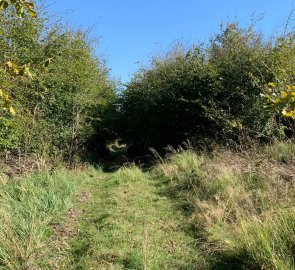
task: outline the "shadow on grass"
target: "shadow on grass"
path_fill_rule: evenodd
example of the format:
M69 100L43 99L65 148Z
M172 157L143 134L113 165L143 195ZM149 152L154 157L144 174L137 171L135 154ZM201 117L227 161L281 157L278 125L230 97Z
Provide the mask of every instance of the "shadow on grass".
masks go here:
M172 202L171 204L175 209L175 211L180 211L187 220L182 229L187 235L196 240L195 248L198 253L202 250L201 242L206 243L206 237L204 237L204 233L191 222L189 220L196 210L192 202L194 201L194 195L192 191L189 187L172 186L170 180L155 176L152 184L157 188L155 192L157 196L168 198ZM140 156L127 156L125 152L120 151L103 159L93 159L90 163L95 166L102 168L104 173L113 173L125 166L136 165L144 172L152 172L153 166L157 163L152 155L148 154ZM220 251L209 255L204 252L204 256L208 264L207 270L237 270L242 269L255 270L261 269L261 266L251 263L251 259L247 256L246 252L229 253L224 251ZM73 251L75 256L78 260L86 254L90 252L87 240L87 234L83 241L77 243ZM134 257L121 262L125 267L127 269L143 269L139 262L138 263ZM108 217L102 216L94 222L101 230L100 224L104 224L104 219ZM191 269L200 269L196 264L195 268L188 268ZM114 258L114 260L118 260L120 258ZM75 268L78 269L86 269L84 268Z
M165 197L169 199L174 203L170 204L173 205L176 211L180 211L187 220L187 225L183 227L184 232L191 237L196 240L195 248L199 251L202 250L202 243L206 243L206 238L204 238L204 233L195 225L191 222L189 220L196 210L193 205L192 201L194 201L194 195L192 191L188 189L181 190L181 188L177 186L172 186L169 179L155 179L154 184L156 187L156 194L159 196ZM261 266L252 262L251 258L247 256L246 252L241 252L231 253L223 251L213 253L209 255L204 252L203 254L208 264L207 270L260 270Z
M246 253L240 254L227 254L215 253L214 257L210 263L211 263L211 268L209 269L216 270L261 270L262 268L258 264L254 264L251 262L251 258L250 258L244 254Z
M136 156L124 154L120 154L116 153L116 155L110 155L102 157L96 157L92 155L88 156L84 158L84 162L93 166L94 167L100 168L102 169L104 173L113 173L120 169L121 168L126 166L135 165L142 169L143 172L149 171L154 164L155 166L155 160L153 156L149 154L142 155L140 156Z

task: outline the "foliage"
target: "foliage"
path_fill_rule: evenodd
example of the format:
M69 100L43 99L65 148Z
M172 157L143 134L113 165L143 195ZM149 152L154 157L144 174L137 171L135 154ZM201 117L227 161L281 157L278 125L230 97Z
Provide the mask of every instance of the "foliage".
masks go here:
M295 37L294 33L278 40L273 52L272 59L272 68L275 74L275 81L269 82L262 96L266 99L267 108L275 112L276 115L287 118L295 119L295 61L294 57L295 53Z
M284 85L286 84L279 85L271 81L268 85L267 93L262 95L268 100L266 100L268 108L272 109L276 114L285 117L295 119L295 86L290 84Z
M230 24L222 32L214 37L208 46L194 46L187 50L180 46L174 49L163 58L153 58L150 68L141 68L128 85L121 98L121 104L119 121L121 136L130 143L139 142L146 146L162 147L168 144L176 145L182 142L187 138L194 138L196 142L200 144L210 140L225 143L227 139L237 139L236 135L241 133L241 129L251 135L259 138L268 134L267 125L272 121L271 114L263 108L264 103L260 96L262 87L273 78L273 72L268 68L272 51L271 45L262 41L261 35L255 33L252 28L248 29L241 29L235 24Z
M15 12L20 18L24 17L25 13L25 11L27 11L31 17L36 17L37 15L34 9L34 4L25 0L9 0L9 2L5 0L1 0L0 3L0 10L4 10L8 8L10 4L11 5L15 7ZM9 74L13 76L28 76L32 78L32 76L30 72L29 65L27 64L20 66L16 63L9 61L7 61L4 65ZM16 113L15 109L11 104L11 98L6 91L0 89L0 97L2 100L1 105L2 111L7 112L7 111L13 115L17 114Z
M102 126L104 119L103 113L115 97L115 85L109 78L108 72L103 59L97 58L94 54L92 44L87 35L80 31L72 31L58 24L49 27L45 15L40 14L37 19L30 16L25 16L20 20L14 16L13 12L0 13L0 30L1 34L0 45L0 62L7 63L0 71L3 75L0 80L0 89L10 89L7 93L3 91L3 95L9 97L9 102L12 98L18 114L13 118L9 115L3 115L0 130L6 136L1 138L1 150L13 152L17 150L28 154L33 153L44 155L59 155L68 158L69 162L73 162L74 156L80 153L85 149L87 142L94 134L98 134L99 142L103 144L107 133ZM23 65L15 63L28 63ZM15 111L10 109L11 114ZM9 139L10 143L4 141Z
M8 8L10 5L14 7L16 12L17 16L21 18L24 17L26 11L27 12L28 12L30 16L35 17L37 17L37 15L34 9L34 3L30 2L26 0L0 0L0 10L4 10Z

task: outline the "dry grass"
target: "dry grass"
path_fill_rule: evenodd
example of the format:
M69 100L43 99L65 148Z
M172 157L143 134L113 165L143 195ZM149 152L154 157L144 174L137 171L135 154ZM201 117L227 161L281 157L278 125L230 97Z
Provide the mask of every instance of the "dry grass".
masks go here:
M295 237L294 185L295 167L295 145L289 141L241 153L220 150L211 156L198 155L191 150L178 153L161 162L157 169L157 173L170 180L175 195L188 203L193 209L190 219L199 232L199 246L210 259L226 263L234 258L240 261L239 267L269 269L294 269L295 244L293 244Z
M37 155L33 155L29 156L25 155L19 153L19 154L14 153L14 154L9 153L11 154L6 153L6 154L1 156L0 159L0 170L4 176L5 176L12 179L23 175L29 175L34 173L39 172L47 171L52 169L56 163L53 159L51 162L47 162L47 161L44 157Z

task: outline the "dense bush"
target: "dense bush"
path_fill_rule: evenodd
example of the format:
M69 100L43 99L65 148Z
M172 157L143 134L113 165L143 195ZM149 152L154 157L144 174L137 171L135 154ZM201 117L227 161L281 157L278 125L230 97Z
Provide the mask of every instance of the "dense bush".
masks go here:
M268 83L263 94L268 108L272 111L277 115L277 125L283 125L287 131L286 134L290 135L294 135L295 103L295 42L295 36L294 32L293 32L277 40L272 54L272 65L271 67L275 74L274 81Z
M265 109L265 104L261 94L266 84L275 78L274 62L274 50L281 50L270 42L264 42L262 36L254 32L253 28L247 29L241 29L235 24L229 24L226 29L212 39L208 46L194 46L189 49L178 47L170 52L164 57L153 59L150 67L140 69L128 85L127 90L122 94L120 113L121 135L125 140L133 143L138 142L146 146L162 147L168 144L178 144L189 138L194 138L197 144L212 141L225 143L228 139L237 141L241 138L241 134L252 137L261 138L271 135L274 122L272 112Z
M98 132L103 130L104 134L98 134L102 144L106 139L107 133L102 125L104 111L113 101L115 97L115 85L109 78L108 71L103 60L97 58L94 53L91 42L86 34L80 31L73 31L56 24L49 26L48 19L41 14L37 19L25 15L23 19L16 18L12 12L8 11L0 14L0 62L4 63L9 60L17 63L30 65L30 72L32 78L13 76L5 71L6 67L2 66L0 71L3 75L0 80L0 89L9 89L8 93L17 111L16 116L12 116L6 109L1 113L0 132L1 136L0 143L1 151L33 153L49 155L59 155L67 158L71 161L76 154L81 152L87 144L88 139Z
M207 45L195 45L188 49L181 46L174 48L163 57L157 57L152 60L150 66L139 70L127 86L126 90L117 98L115 91L115 83L110 79L104 60L95 56L91 40L83 32L70 30L57 23L53 23L43 14L35 18L23 12L22 18L15 17L15 10L11 7L0 13L0 153L33 153L44 156L59 156L72 162L75 155L81 153L86 149L102 151L106 142L119 137L128 144L139 147L153 147L160 148L169 144L177 145L190 138L199 146L215 143L224 144L240 142L250 138L268 139L279 133L281 124L293 128L293 116L294 94L282 92L282 85L293 88L294 76L294 34L287 35L272 42L266 40L252 28L243 29L233 22L212 38ZM267 86L270 81L278 87L269 90ZM280 119L285 116L292 116L290 121ZM15 76L19 72L26 76Z

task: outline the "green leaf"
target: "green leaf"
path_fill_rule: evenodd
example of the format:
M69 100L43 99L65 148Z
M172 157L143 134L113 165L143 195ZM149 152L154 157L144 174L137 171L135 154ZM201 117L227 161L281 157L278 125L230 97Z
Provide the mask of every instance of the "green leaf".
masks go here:
M1 1L0 4L0 8L1 10L6 9L7 9L9 4L8 3L7 1Z
M28 11L31 17L36 18L37 16L37 14L34 10L30 9Z
M16 110L11 106L10 105L9 111L12 115L16 115Z
M270 82L269 81L268 86L273 87L277 86L276 85L276 83L274 82Z
M44 63L44 67L47 68L50 64L52 60L52 58L47 59Z
M12 61L8 61L7 63L6 61L6 64L8 68L19 69L20 68L17 63L16 63Z

